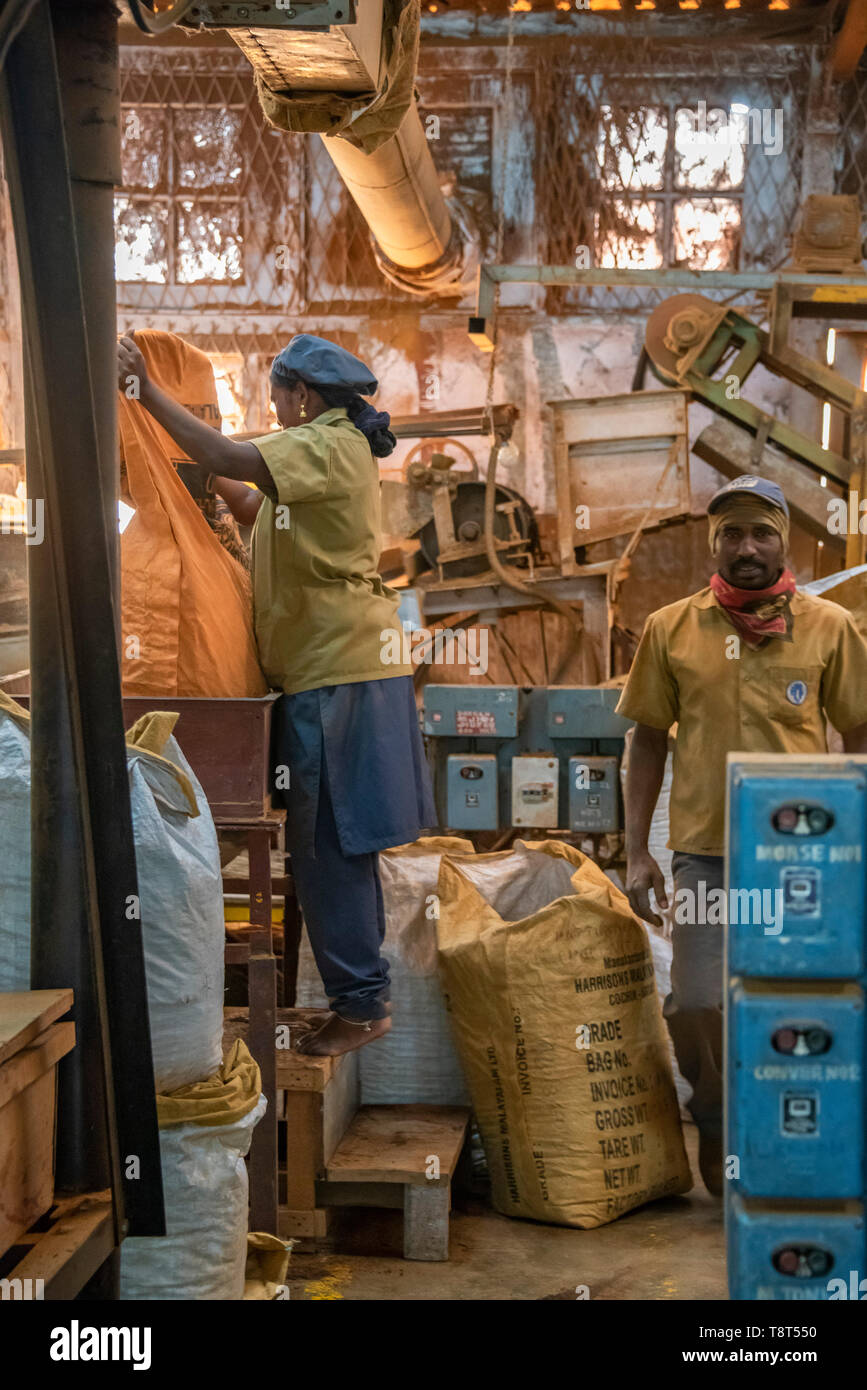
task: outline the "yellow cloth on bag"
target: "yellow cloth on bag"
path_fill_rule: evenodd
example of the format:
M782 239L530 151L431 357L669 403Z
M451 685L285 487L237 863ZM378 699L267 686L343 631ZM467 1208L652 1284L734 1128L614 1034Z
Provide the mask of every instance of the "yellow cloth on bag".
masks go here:
M189 806L189 814L196 818L200 813L191 781L183 771L170 759L163 756L163 750L179 717L178 712L154 711L144 715L124 734L127 747L146 754L154 762L170 773L178 784ZM30 713L5 692L0 689L0 711L5 712L29 734L30 724Z
M247 1237L247 1256L245 1274L244 1301L275 1301L279 1295L288 1298L288 1290L284 1293L291 1252L296 1242L292 1240L285 1240L266 1232L250 1232Z
M180 716L177 712L153 711L141 716L126 733L125 738L127 746L147 754L149 758L170 772L178 783L189 805L191 818L200 814L192 783L185 773L170 759L163 755L163 750Z
M262 1088L260 1070L243 1039L237 1039L225 1056L219 1069L211 1076L201 1081L186 1085L169 1094L156 1094L158 1125L162 1128L183 1124L194 1124L204 1126L221 1126L236 1123L257 1105Z
M0 710L6 713L29 732L30 713L20 705L6 692L0 689Z

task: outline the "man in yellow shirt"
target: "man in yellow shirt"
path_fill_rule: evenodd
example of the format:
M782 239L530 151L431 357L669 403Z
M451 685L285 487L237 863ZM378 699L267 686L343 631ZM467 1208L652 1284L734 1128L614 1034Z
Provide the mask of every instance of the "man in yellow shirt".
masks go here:
M652 888L659 906L668 909L662 872L648 850L649 825L663 779L669 728L677 723L670 807L670 840L675 890L671 992L663 1006L680 1069L693 1088L690 1108L700 1132L700 1171L710 1191L721 1192L723 924L701 913L710 893L724 887L725 779L727 752L825 753L827 719L841 734L846 752L867 753L867 647L848 611L831 602L799 591L786 562L790 514L781 489L765 479L746 475L731 481L712 498L708 511L710 548L719 566L708 587L649 615L617 711L636 722L630 752L626 794L627 893L636 914L659 926L649 899Z

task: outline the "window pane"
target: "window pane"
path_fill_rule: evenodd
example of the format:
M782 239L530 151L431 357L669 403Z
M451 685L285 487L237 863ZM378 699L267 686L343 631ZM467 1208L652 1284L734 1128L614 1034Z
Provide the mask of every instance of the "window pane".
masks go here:
M135 282L166 283L168 279L168 238L169 210L166 204L154 201L136 201L119 194L115 199L116 279L122 282Z
M213 368L222 422L222 433L230 435L243 432L245 417L243 384L244 360L242 354L221 353L208 353Z
M121 120L121 143L123 186L127 189L157 190L166 188L166 167L167 128L165 111L145 107L123 106Z
M633 269L653 269L663 266L662 240L663 228L663 205L656 201L645 201L613 199L596 215L597 247L597 264L602 268Z
M667 113L653 108L636 108L630 111L621 107L602 106L600 110L601 122L597 151L602 187L609 189L646 189L663 187L668 124Z
M177 206L177 282L189 284L204 282L228 282L241 280L243 272L242 257L241 210L239 204L181 200Z
M175 109L174 116L174 140L176 161L175 184L177 188L210 188L231 187L238 184L243 169L239 146L242 112L207 107Z
M746 112L739 109L726 112L722 107L708 110L702 105L695 110L683 107L675 113L675 185L699 189L726 189L738 187L743 183L745 165L744 152L748 131Z
M738 269L741 228L741 210L739 202L729 199L711 199L681 200L674 204L674 263L692 269L717 270Z

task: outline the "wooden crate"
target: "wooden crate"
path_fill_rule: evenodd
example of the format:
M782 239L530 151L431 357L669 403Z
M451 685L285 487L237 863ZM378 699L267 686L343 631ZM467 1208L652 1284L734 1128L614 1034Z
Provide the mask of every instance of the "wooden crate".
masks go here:
M257 699L234 699L125 697L123 701L125 726L129 727L144 714L154 710L177 711L180 716L174 731L175 737L202 785L214 819L246 819L266 815L270 809L269 784L271 716L276 694Z
M129 728L143 715L156 710L167 710L180 714L173 733L200 782L215 820L251 819L266 815L270 812L269 781L271 716L276 694L256 699L216 699L185 697L124 697L123 704L125 728ZM30 683L29 672L4 683L2 688L27 710L30 704Z
M71 990L46 990L0 994L0 1195L0 1254L4 1253L40 1217L48 1211L53 1201L57 1062L75 1045L74 1023L54 1022L73 1006Z
M645 526L657 525L661 520L690 514L687 392L665 389L591 398L549 402L554 418L559 557L564 576L578 573L574 548L635 531L646 515ZM576 527L576 507L587 506L589 526ZM670 458L671 466L659 491L655 489Z

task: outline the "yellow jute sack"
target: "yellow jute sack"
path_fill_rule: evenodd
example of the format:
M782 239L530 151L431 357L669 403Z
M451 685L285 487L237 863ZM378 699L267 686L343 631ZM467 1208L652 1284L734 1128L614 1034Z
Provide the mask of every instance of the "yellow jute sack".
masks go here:
M692 1185L646 931L632 914L626 899L594 862L563 842L518 842L511 852L443 857L439 878L438 949L447 1002L487 1157L495 1207L504 1214L586 1228L597 1227L650 1200L688 1191Z

